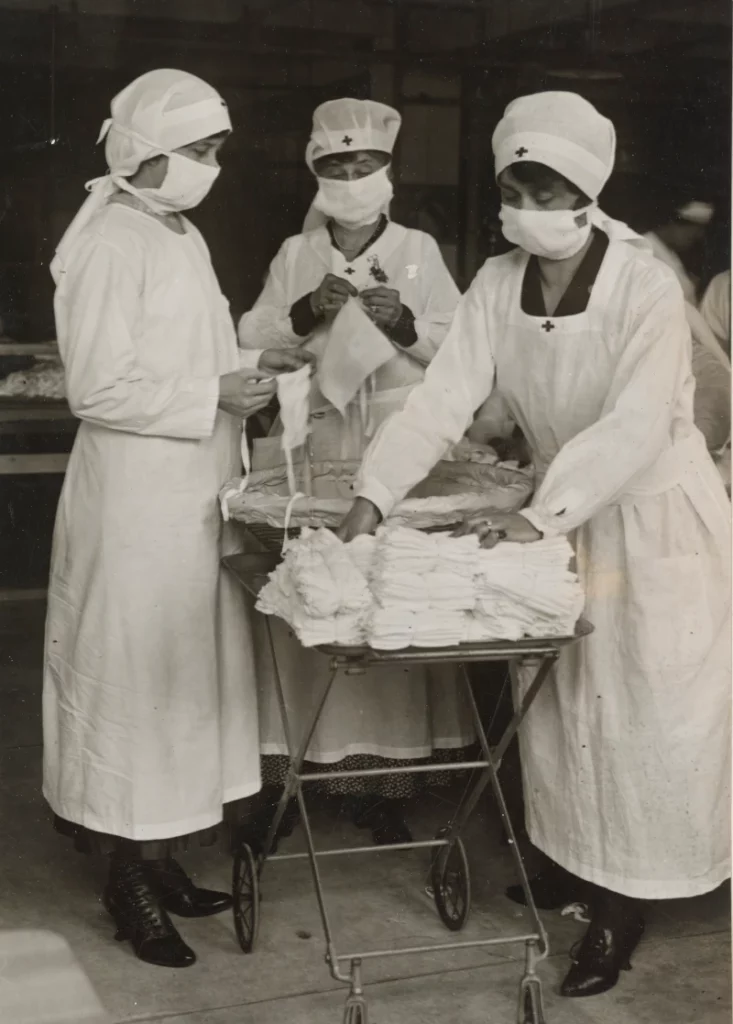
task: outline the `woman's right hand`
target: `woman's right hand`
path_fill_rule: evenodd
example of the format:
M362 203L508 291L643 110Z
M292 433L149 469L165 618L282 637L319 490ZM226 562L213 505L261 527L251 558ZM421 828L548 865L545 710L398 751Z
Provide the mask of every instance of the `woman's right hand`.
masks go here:
M330 319L337 314L349 298L358 294L357 289L349 282L331 273L326 274L318 288L311 293L310 299L311 309L316 316L323 315Z
M264 371L252 369L247 369L224 374L219 379L219 397L218 408L238 418L245 419L266 407L275 395L277 387L275 380Z
M377 507L371 502L364 498L356 498L351 508L336 531L337 536L346 544L359 535L373 533L381 521L382 517Z

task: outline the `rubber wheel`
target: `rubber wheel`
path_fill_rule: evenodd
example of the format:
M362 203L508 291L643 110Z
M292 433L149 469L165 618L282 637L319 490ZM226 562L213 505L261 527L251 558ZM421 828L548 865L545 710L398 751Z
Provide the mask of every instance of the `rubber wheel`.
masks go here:
M367 1004L362 997L351 997L347 1002L345 1007L343 1020L344 1024L368 1024Z
M445 926L452 931L458 931L462 929L470 911L471 895L469 866L463 842L459 837L455 837L448 846L438 848L434 856L431 873L431 886L437 910ZM435 838L445 838L448 829L441 829Z
M253 951L258 933L260 910L259 880L257 862L249 845L242 843L234 857L232 889L234 902L233 908L235 928L238 941L243 952L248 954Z

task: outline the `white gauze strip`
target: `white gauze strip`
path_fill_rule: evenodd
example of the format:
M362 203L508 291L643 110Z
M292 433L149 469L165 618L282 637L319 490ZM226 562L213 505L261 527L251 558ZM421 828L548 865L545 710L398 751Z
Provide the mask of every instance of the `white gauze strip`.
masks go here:
M311 388L310 377L310 365L305 365L296 371L280 375L277 379L278 400L280 405L280 415L283 426L281 446L285 456L290 494L296 495L296 486L293 466L292 451L306 443L309 430L310 392Z

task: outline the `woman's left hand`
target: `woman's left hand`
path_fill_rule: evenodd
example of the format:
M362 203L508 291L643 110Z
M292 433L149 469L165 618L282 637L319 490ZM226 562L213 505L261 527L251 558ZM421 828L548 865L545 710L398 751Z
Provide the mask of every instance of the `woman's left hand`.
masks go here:
M367 313L377 325L392 326L398 321L402 313L402 306L399 291L383 286L363 290L360 295Z
M499 513L495 514L479 513L468 517L464 521L451 535L458 537L474 534L478 536L481 548L491 549L501 542L530 543L542 539L542 534L523 516L517 513L503 514Z
M273 375L296 371L306 364L314 364L315 356L309 351L300 348L298 349L268 349L263 351L258 363L258 369Z

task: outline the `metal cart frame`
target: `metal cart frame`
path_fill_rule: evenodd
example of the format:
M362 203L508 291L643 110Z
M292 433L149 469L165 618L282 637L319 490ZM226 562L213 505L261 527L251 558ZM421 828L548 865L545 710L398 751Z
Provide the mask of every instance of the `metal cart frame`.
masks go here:
M581 620L573 637L461 645L448 648L411 648L395 651L378 651L367 647L319 646L314 649L330 658L330 673L319 694L312 715L300 743L295 742L288 716L268 617L267 630L274 666L278 700L291 764L285 788L259 858L245 842L236 850L233 873L234 909L237 936L244 953L253 951L259 923L259 884L265 861L309 860L326 942L325 958L334 979L350 986L343 1017L344 1024L368 1024L368 1011L362 983L362 965L365 960L464 948L491 947L522 943L525 947L525 969L519 985L517 1024L545 1024L541 981L536 968L549 952L547 935L537 910L498 776L502 759L562 650L591 633L593 627ZM450 931L460 931L470 911L470 874L461 832L489 784L493 790L531 918L531 930L515 935L395 949L380 949L338 953L325 902L318 861L322 857L396 850L431 849L431 888L440 917ZM481 751L482 760L392 768L305 773L301 770L313 734L338 673L362 674L368 666L392 664L419 664L459 664ZM432 840L386 845L316 850L303 791L303 784L331 779L425 773L438 771L480 771L466 790L450 822ZM520 664L538 662L536 674L495 749L490 749L466 668L468 663L482 663L508 660L513 675ZM222 561L251 595L256 596L280 558L273 554L228 556ZM291 798L297 799L307 844L307 852L269 855ZM348 974L341 968L348 963Z

